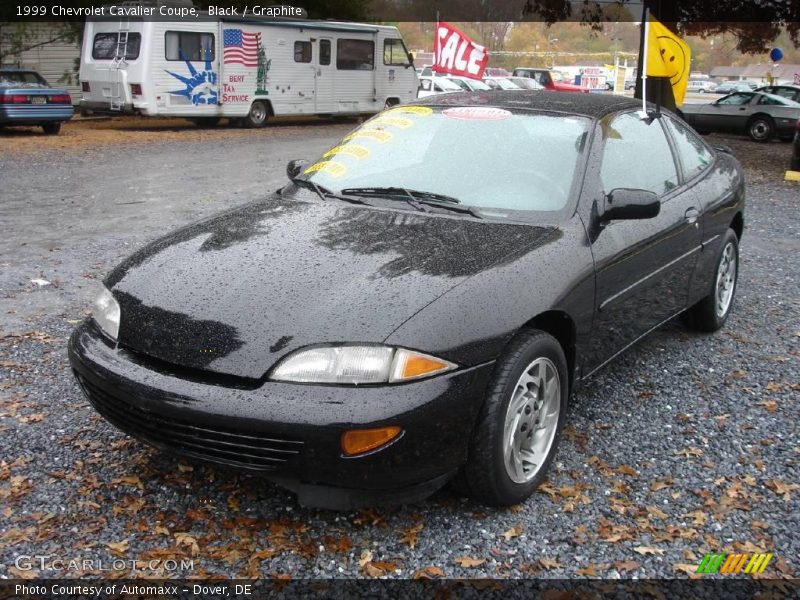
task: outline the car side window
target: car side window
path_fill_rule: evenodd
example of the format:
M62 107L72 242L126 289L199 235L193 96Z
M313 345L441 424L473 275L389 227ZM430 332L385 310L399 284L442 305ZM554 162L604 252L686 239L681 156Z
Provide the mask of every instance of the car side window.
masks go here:
M669 118L664 118L675 144L676 148L683 170L684 179L688 181L706 169L713 159L711 152L701 140L683 124L674 120Z
M782 102L777 98L772 97L767 95L761 95L758 101L758 105L782 105Z
M753 97L754 93L744 92L737 92L719 100L717 103L721 105L743 105L749 103Z
M601 121L605 138L601 172L603 187L606 194L617 188L628 188L652 191L660 196L678 186L678 175L673 154L659 119L649 124L634 113L625 113L612 118Z

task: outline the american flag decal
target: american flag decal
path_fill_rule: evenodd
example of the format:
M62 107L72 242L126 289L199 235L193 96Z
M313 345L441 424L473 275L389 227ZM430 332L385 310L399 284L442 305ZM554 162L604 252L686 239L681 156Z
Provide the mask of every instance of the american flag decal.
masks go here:
M249 67L254 67L258 65L258 51L260 44L260 33L253 33L243 32L239 29L228 29L224 31L223 38L224 51L223 52L223 64L240 64Z

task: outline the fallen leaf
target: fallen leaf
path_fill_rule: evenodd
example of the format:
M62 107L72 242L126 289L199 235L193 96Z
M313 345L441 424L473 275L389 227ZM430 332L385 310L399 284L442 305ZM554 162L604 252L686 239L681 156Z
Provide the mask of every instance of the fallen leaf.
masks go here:
M681 572L691 576L700 576L697 572L698 566L697 564L678 563L673 565L673 570Z
M664 551L663 549L647 546L638 546L633 548L634 551L642 555L663 555Z
M510 541L513 538L519 537L523 533L524 528L522 523L518 523L506 531L502 535L506 541Z
M121 542L113 543L106 543L107 548L111 551L111 553L118 557L124 556L124 554L128 551L129 545L129 541L126 539Z
M783 391L783 387L779 384L775 382L771 381L766 385L766 390L770 392L779 392Z
M668 518L668 515L655 506L647 506L647 510L649 514L658 518L663 519Z
M650 489L653 491L658 491L662 489L666 488L670 486L674 483L672 476L667 476L666 478L652 482L650 485Z
M640 568L639 563L629 560L624 561L616 561L613 565L615 569L621 573L625 572L634 571Z
M418 524L406 530L401 531L402 535L400 542L408 545L411 549L415 548L418 541L418 536L424 527L423 523L418 523Z
M478 559L466 556L462 556L460 557L456 557L453 561L461 566L467 568L472 568L477 567L485 563L487 559Z
M636 477L640 474L634 469L634 468L628 465L620 465L616 470L616 472L621 474Z
M770 413L776 412L778 408L778 403L774 400L765 400L755 403L764 408L764 410Z
M537 561L541 567L550 570L560 569L563 567L556 559L542 558Z
M597 577L598 575L593 565L589 563L585 568L581 568L576 570L576 574L581 575L592 577Z
M792 491L800 489L800 484L783 482L776 479L766 480L765 485L775 493L783 496L784 501L788 502Z
M186 532L179 532L174 534L176 541L177 547L187 547L189 550L191 556L197 556L199 553L199 546L197 540Z
M702 450L698 448L692 447L680 450L675 453L676 455L685 457L686 458L695 457L699 457L704 454Z
M444 578L445 574L443 570L438 567L434 566L426 566L414 572L412 576L413 579L427 579Z
M696 510L688 513L683 516L688 517L693 519L693 525L697 527L703 526L707 522L708 516L706 513L700 510Z

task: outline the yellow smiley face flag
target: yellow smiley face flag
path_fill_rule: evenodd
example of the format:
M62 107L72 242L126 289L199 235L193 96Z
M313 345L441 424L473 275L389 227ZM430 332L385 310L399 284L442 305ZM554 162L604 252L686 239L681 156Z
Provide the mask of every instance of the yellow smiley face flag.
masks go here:
M648 47L646 64L648 77L665 77L670 79L676 104L679 106L683 104L688 83L691 60L691 52L689 46L679 37L658 21L650 17L648 24Z

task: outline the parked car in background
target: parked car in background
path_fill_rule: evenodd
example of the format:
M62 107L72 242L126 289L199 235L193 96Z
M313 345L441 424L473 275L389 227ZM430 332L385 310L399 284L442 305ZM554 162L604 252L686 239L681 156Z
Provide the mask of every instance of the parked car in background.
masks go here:
M684 104L680 112L685 121L691 125L700 133L717 132L729 132L748 134L754 141L766 142L777 136L786 139L790 138L794 133L797 121L800 117L800 103L775 95L749 91L733 93L709 104Z
M687 85L687 92L708 93L713 93L717 88L717 84L712 81L708 80L690 80Z
M715 90L715 93L720 94L730 94L734 92L746 92L753 91L755 87L744 81L729 81L718 85Z
M787 98L796 102L800 102L800 86L796 85L771 85L767 86L763 86L756 89L756 91L766 93L772 94L786 98Z
M650 123L639 116L641 102L616 96L561 94L555 108L553 94L525 91L438 96L390 109L356 129L314 163L290 161L286 186L268 196L183 228L141 249L108 273L91 317L77 326L68 343L70 365L90 403L113 425L155 447L218 465L258 473L296 491L301 503L348 510L360 505L410 502L427 496L457 475L461 489L482 503L507 507L525 501L545 479L563 433L572 391L661 324L684 312L690 327L707 333L721 329L734 308L745 207L745 181L735 157L713 149L670 113ZM603 419L627 428L624 405L603 406ZM678 438L653 434L649 442L683 444ZM100 444L109 431L97 428Z
M498 68L486 68L484 72L484 76L497 77L506 77L510 75L509 71L503 68Z
M546 68L526 67L518 67L514 69L513 74L515 76L532 78L547 90L567 92L582 92L589 93L589 90L565 81L560 73L551 70Z
M72 118L74 111L70 94L63 88L50 86L40 74L33 70L8 67L1 67L0 72L0 126L41 126L45 134L52 135L58 134L62 124Z
M636 86L636 80L634 79L626 79L624 83L624 89L630 91L635 90Z
M793 142L793 150L792 159L790 164L790 168L795 171L800 171L800 120L798 120L795 131Z
M446 78L460 87L463 91L485 91L493 89L483 81L476 79L460 76L447 75Z
M421 76L419 79L418 98L422 98L436 94L463 91L463 88L447 78L442 76Z
M519 87L523 89L532 90L541 90L546 89L533 78L514 76L506 78L510 81Z
M508 78L504 77L484 77L484 82L491 88L495 90L518 91L524 89L513 82Z

